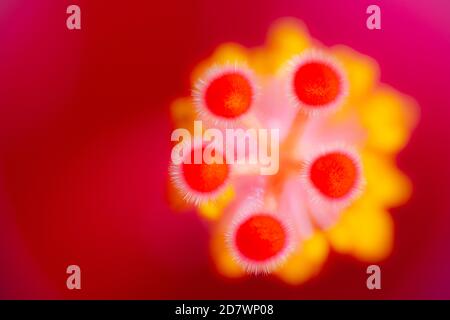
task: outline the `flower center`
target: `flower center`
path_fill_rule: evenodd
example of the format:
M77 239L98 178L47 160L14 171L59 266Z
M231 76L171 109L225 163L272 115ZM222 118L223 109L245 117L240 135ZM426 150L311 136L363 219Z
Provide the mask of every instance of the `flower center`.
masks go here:
M344 153L336 152L329 153L320 157L315 160L310 169L310 178L312 182L321 193L331 198L340 198L348 194L356 184L357 174L357 168L354 160Z
M206 89L205 96L206 105L211 112L218 116L229 118L235 118L245 113L249 109L253 99L253 90L248 79L239 73L228 73L220 76L212 81Z
M300 101L308 105L316 107L321 107L334 101L341 91L341 85L339 76L333 68L322 62L311 62L300 66L294 76L294 87L296 95Z
M271 258L280 253L282 249L286 246L286 232L279 220L267 214L256 214L244 221L237 229L235 242L237 248L243 256L249 259L257 261L263 261Z
M229 175L229 168L223 156L221 163L215 163L209 164L205 163L203 157L201 163L194 163L194 155L196 151L201 153L203 156L204 147L203 148L193 149L190 154L191 158L191 164L183 163L182 168L183 175L186 182L193 190L200 192L211 192L216 190L225 183ZM218 152L217 150L213 150L211 154Z

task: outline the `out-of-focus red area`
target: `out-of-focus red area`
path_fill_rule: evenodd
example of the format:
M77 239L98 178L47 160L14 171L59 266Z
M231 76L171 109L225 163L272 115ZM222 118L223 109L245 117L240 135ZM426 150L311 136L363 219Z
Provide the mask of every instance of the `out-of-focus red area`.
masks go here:
M3 0L0 8L0 298L282 298L450 298L450 285L448 248L450 231L449 200L450 193L448 99L450 36L450 3L436 0L425 6L418 1L378 1L382 11L382 31L368 31L365 25L367 1L205 1L155 1L139 0L113 4L109 1ZM333 255L318 278L298 287L291 287L269 277L228 280L216 275L209 257L207 229L193 213L173 213L168 207L165 193L170 146L171 125L168 114L168 106L172 98L189 93L189 73L194 65L209 54L220 42L233 41L248 46L260 45L271 22L286 15L304 20L312 35L328 45L343 43L375 58L380 64L383 81L416 98L421 108L421 121L409 145L399 158L399 167L412 178L415 193L409 204L393 211L396 228L395 248L390 258L381 264L383 291L367 291L365 265L348 257ZM68 31L65 24L67 5L77 3L82 8L82 31ZM82 291L66 290L66 266L78 264L82 271Z

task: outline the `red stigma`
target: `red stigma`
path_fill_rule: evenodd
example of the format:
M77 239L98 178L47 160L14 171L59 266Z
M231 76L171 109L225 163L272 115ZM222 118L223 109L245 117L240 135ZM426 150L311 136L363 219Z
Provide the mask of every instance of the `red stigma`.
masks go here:
M310 169L310 178L314 185L323 194L331 198L340 198L347 195L352 189L355 186L357 178L357 168L353 159L344 153L336 152L329 153L320 157L315 160Z
M216 190L223 185L228 177L229 173L229 168L224 158L223 159L222 163L214 163L210 164L204 163L203 158L201 163L197 164L194 163L194 158L195 148L191 152L191 164L186 163L182 164L182 170L184 178L187 184L193 189L198 192L211 192ZM201 151L203 157L203 152L205 148L203 147ZM218 151L215 150L211 153L218 152Z
M334 101L342 90L339 76L333 68L322 62L310 62L300 66L294 76L294 89L297 96L301 102L311 106L321 107Z
M245 113L250 108L253 98L253 90L248 79L239 73L231 72L232 73L227 73L220 76L211 81L207 87L205 94L205 99L206 105L211 112L216 115L227 118L235 118Z
M279 253L287 245L286 232L279 220L267 214L257 214L244 221L237 229L235 242L237 248L242 255L249 259L256 261L264 261L273 257Z

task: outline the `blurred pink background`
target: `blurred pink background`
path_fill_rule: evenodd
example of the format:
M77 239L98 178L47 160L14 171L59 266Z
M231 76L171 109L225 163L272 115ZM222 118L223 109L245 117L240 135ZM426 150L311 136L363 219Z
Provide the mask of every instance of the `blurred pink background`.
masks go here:
M156 1L138 0L113 4L109 1L1 0L0 10L0 299L111 298L115 299L274 298L299 299L324 298L390 299L395 298L450 298L450 215L449 93L450 73L450 2L444 0L422 1L404 0L374 1L334 0L186 1ZM398 166L410 176L414 184L414 195L408 204L393 211L396 238L394 253L382 264L382 291L368 291L365 285L366 265L348 257L333 254L318 277L302 286L291 287L271 277L228 280L216 274L209 256L207 228L194 213L179 214L169 211L165 193L171 129L168 107L172 98L189 94L189 74L195 64L209 55L218 44L229 40L251 47L262 44L269 25L279 17L292 16L304 21L313 36L328 45L345 44L376 59L380 63L382 81L415 98L421 107L421 120L408 146L399 157ZM82 31L70 31L65 27L66 9L69 4L79 4L82 10ZM82 268L82 291L66 290L66 266L76 264ZM382 12L382 31L369 31L366 27L366 7L378 3Z

